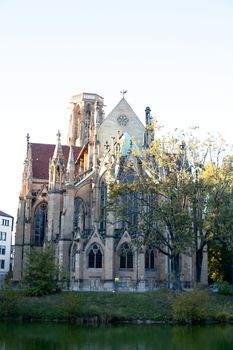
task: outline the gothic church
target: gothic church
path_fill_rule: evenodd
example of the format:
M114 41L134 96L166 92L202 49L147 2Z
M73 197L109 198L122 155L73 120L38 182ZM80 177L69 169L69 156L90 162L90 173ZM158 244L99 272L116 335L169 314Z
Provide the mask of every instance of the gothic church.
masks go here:
M92 93L82 93L72 97L70 103L70 115L67 145L61 145L60 132L57 133L57 144L42 144L29 142L29 136L27 140L27 149L20 194L16 230L14 273L13 280L21 281L27 251L33 248L40 249L48 242L53 242L55 248L57 264L70 276L70 288L74 290L113 290L115 281L122 290L148 290L157 288L166 282L170 269L169 262L165 256L149 246L142 246L139 250L127 229L117 224L113 224L114 220L103 220L104 215L109 178L116 176L119 165L119 157L135 159L130 152L132 143L142 148L147 147L154 137L152 128L145 128L126 100L123 93L123 97L109 115L105 119L104 110L104 99L99 95ZM181 280L188 285L192 284L194 272L193 257L189 256L182 260ZM150 108L146 107L145 124L151 124Z

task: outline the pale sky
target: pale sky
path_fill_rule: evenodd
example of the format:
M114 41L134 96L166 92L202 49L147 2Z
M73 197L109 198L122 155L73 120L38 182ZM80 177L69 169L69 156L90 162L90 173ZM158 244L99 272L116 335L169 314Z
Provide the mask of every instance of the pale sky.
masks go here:
M0 209L15 217L26 150L26 133L31 134L31 142L55 143L57 130L61 130L63 143L66 141L69 113L67 108L69 97L80 92L90 92L104 96L107 115L121 99L120 92L123 88L127 90L126 99L138 116L144 121L144 110L147 105L151 107L152 113L168 131L176 127L185 128L198 125L203 132L220 133L233 144L232 130L233 122L233 0L227 0L97 0L0 0L0 115L1 119L0 140L1 163L0 182L1 186Z

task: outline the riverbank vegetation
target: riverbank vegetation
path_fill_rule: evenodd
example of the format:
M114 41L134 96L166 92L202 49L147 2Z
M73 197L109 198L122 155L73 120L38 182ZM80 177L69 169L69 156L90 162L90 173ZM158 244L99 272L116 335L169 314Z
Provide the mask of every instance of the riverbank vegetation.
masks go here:
M207 322L229 322L233 321L233 296L220 294L197 289L177 294L170 290L162 289L157 291L141 293L123 292L64 292L38 297L34 297L26 296L24 292L4 290L6 291L0 291L0 319L9 318L28 320L44 320L71 321L81 323L99 323L130 322L184 322L188 323Z

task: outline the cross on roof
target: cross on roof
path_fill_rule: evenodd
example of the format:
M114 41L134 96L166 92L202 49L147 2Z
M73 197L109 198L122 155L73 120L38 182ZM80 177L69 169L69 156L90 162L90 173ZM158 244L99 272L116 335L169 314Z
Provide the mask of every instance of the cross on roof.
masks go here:
M119 92L122 94L123 98L124 98L124 96L127 92L127 90L121 89L123 90Z
M59 140L60 142L61 135L60 130L58 130L57 134L56 134L58 142Z

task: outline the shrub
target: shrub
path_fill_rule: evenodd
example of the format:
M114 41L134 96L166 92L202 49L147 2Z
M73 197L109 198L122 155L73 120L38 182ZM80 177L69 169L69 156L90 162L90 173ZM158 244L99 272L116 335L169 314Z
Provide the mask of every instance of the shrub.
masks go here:
M223 310L219 311L216 314L215 319L220 322L227 322L232 319L232 314L227 311Z
M231 285L226 281L218 281L217 283L218 293L225 295L233 295L233 290Z
M11 286L13 277L13 273L14 272L10 271L6 274L5 279L5 283L7 286Z
M64 300L65 305L64 306L64 316L69 319L72 320L74 320L77 316L79 305L79 303L78 294L74 292L68 292Z
M8 290L4 290L0 292L0 315L1 317L5 317L14 316L16 313L17 306L19 302L20 296L16 292Z
M53 293L58 290L58 268L55 263L54 252L52 246L47 246L45 249L41 250L32 249L28 254L27 258L27 262L24 269L24 273L23 282L28 288L26 294L32 296L40 296Z
M206 291L197 289L195 289L191 292L184 292L176 297L175 301L172 307L172 311L173 317L175 320L195 323L195 322L199 322L205 319L206 317L207 295L208 295Z

